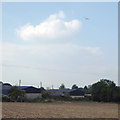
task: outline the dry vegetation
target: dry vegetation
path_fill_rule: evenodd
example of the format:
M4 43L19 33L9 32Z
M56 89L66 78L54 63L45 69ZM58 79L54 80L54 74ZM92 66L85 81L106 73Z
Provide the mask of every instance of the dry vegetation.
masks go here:
M2 117L5 118L118 118L118 106L117 104L101 103L83 103L85 102L77 103L42 103L7 103L7 102L2 104Z

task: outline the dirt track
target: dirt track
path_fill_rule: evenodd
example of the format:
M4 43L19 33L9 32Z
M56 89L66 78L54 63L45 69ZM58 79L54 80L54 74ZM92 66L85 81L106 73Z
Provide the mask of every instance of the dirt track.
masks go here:
M117 104L99 103L3 103L2 106L2 117L5 118L118 118L118 106Z

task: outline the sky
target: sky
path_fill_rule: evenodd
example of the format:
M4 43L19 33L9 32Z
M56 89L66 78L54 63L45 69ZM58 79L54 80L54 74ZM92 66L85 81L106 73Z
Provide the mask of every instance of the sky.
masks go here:
M21 85L32 85L37 87L40 86L40 82L42 82L43 87L52 88L50 87L58 88L63 83L67 88L71 88L74 83L80 87L84 87L86 85L91 85L101 79L105 78L114 81L117 85L118 81L118 6L117 2L55 2L31 2L21 2L14 3L16 2L6 2L2 4L2 57L2 81L11 83L13 85L18 85L18 81L21 80L22 81Z

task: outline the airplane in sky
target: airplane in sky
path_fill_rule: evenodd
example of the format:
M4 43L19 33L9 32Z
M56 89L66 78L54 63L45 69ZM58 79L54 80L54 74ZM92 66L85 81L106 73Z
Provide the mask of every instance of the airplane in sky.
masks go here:
M85 20L89 20L89 18L85 17Z

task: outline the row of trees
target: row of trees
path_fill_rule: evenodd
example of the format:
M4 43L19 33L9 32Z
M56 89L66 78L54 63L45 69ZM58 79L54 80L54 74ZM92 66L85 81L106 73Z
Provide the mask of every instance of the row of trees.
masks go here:
M105 79L101 79L101 80L88 87L86 86L83 88L79 88L75 83L72 87L72 89L77 89L81 90L85 94L90 94L89 100L101 102L120 102L120 87L116 86L116 84L112 81ZM8 95L7 97L3 97L3 101L7 101L5 99L12 101L24 101L25 91L15 86L13 87L9 90ZM40 89L41 89L43 99L46 99L51 98L51 95L49 90L45 90L42 86ZM58 88L61 89L66 89L64 84L60 84L62 85ZM65 96L65 99L70 97L67 93ZM55 98L58 99L58 98L59 97ZM68 100L70 100L69 98Z
M72 89L81 89L75 84L73 84L71 88ZM60 89L66 89L65 85L63 84L61 84L59 88ZM83 89L88 89L88 87L86 85L84 88L80 87ZM69 88L68 87L68 89L69 89Z
M94 84L89 86L90 87L85 86L84 88L79 88L75 83L72 87L72 89L79 89L85 93L86 94L91 94L91 98L90 99L94 101L103 102L120 102L120 87L116 86L116 85L113 81L105 79L101 79L101 80L95 83ZM60 84L62 85L58 88L61 89L65 89L65 85L64 84Z
M100 101L99 102L101 101L106 102L120 102L120 87L116 86L114 82L106 79L102 79L96 83L92 85L92 91L91 92L92 96L92 100L96 101Z

